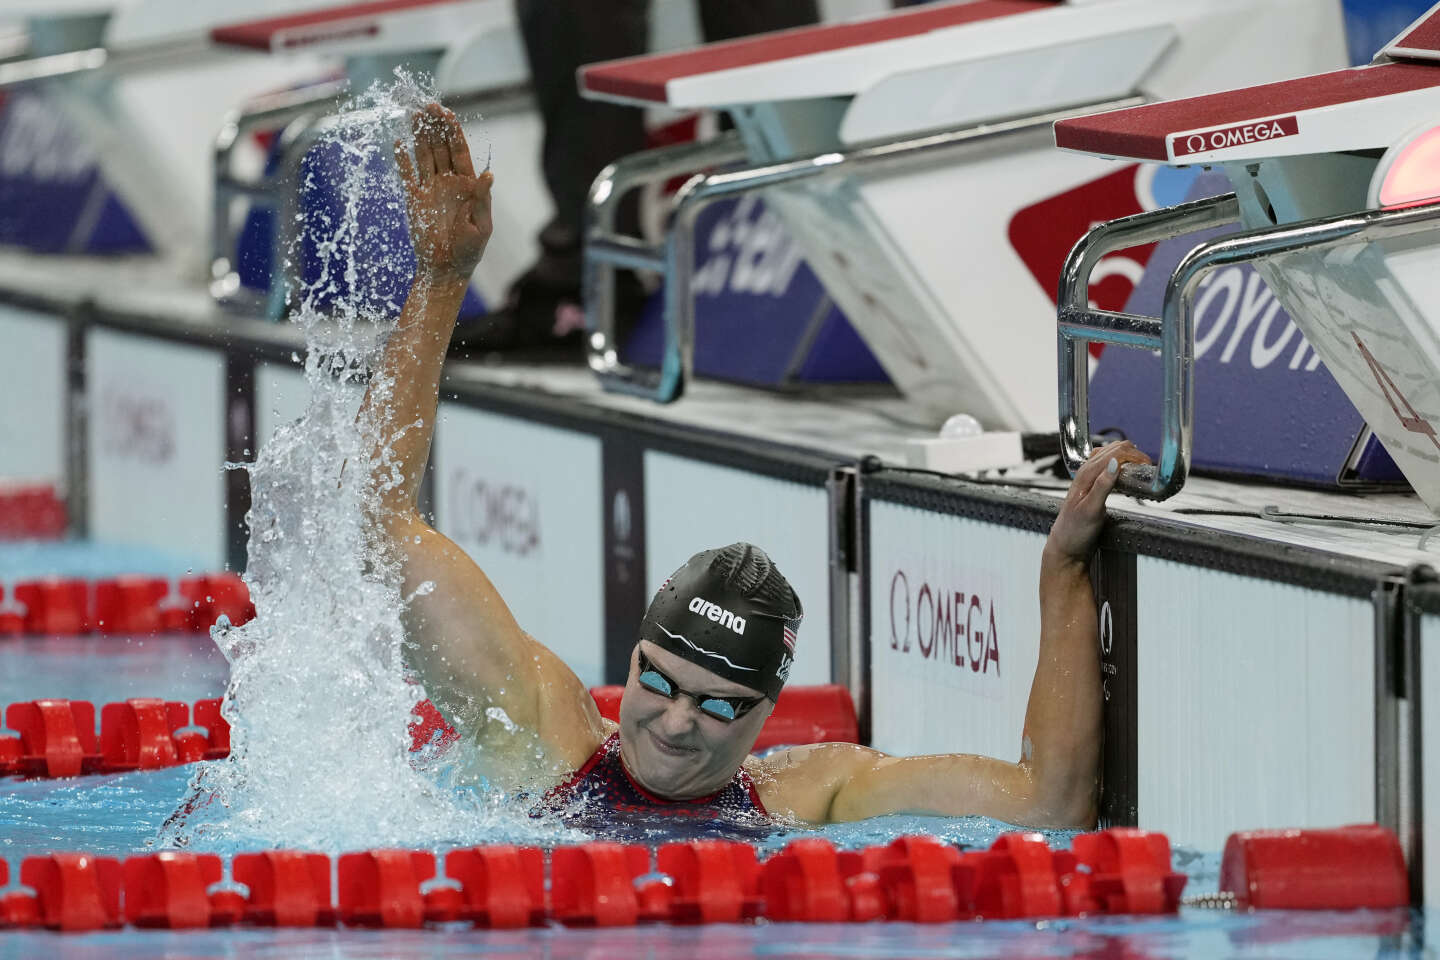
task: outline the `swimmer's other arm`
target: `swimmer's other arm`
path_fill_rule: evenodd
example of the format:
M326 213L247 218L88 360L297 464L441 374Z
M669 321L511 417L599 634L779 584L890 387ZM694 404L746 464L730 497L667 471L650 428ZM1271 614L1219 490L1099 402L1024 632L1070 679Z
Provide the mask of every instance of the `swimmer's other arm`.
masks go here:
M542 763L567 771L579 766L604 736L597 708L578 678L550 651L523 632L493 584L466 553L420 518L416 502L434 431L442 369L463 296L492 232L490 172L476 175L462 128L452 113L434 104L414 116L415 161L399 143L395 154L405 191L417 264L416 277L364 404L381 421L383 441L371 468L381 481L379 522L401 559L407 597L428 582L434 587L412 599L405 613L407 665L417 672L430 699L463 734L498 750L513 749L534 761L539 745Z
M1047 828L1088 827L1095 824L1101 741L1101 680L1099 670L1097 615L1087 566L1105 519L1104 502L1116 482L1119 465L1149 461L1126 442L1101 448L1078 472L1051 531L1042 556L1040 584L1041 630L1039 657L1027 707L1020 759L1016 762L963 754L896 758L853 744L825 744L796 748L761 761L757 778L768 810L809 822L847 821L894 813L928 813L948 816L983 815L1013 824ZM1113 458L1117 465L1115 474L1107 468Z

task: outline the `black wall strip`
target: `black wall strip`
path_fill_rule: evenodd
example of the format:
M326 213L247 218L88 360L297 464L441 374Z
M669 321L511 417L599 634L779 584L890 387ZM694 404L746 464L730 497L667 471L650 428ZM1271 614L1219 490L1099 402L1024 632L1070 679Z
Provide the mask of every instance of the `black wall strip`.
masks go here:
M1091 573L1096 592L1102 677L1104 746L1101 766L1100 827L1138 826L1137 652L1136 558L1134 554L1111 550L1100 550L1092 563Z
M226 460L231 463L254 462L259 442L255 435L255 361L243 353L231 351L226 356L225 412ZM226 548L227 566L229 570L244 571L247 563L248 530L244 519L250 507L251 497L249 473L242 469L227 469L224 476Z
M602 443L602 508L605 514L603 545L605 631L604 674L606 683L623 683L628 675L630 653L636 641L638 627L648 605L646 585L644 447L638 442L619 436L610 436Z

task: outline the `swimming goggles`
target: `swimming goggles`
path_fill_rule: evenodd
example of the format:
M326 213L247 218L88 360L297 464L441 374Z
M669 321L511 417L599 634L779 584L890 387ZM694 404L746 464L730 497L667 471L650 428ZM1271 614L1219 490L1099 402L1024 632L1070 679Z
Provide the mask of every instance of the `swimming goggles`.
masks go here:
M723 697L695 693L681 689L672 679L655 667L642 651L638 653L640 670L638 681L646 690L672 700L679 696L685 696L692 700L700 711L711 717L726 723L733 722L753 710L766 697Z

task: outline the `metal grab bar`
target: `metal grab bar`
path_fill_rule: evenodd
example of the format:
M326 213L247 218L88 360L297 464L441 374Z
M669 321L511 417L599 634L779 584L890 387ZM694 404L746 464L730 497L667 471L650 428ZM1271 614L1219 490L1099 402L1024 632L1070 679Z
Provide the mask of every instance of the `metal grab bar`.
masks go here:
M591 186L584 256L588 362L605 389L669 403L681 396L693 369L694 303L689 288L694 267L693 221L705 206L720 199L821 176L903 170L943 161L949 154L982 141L1049 128L1058 120L1144 103L1139 96L1024 117L805 157L692 177L677 194L672 221L663 248L614 234L614 219L620 195L634 183L744 157L740 150L717 145L712 156L703 145L691 147L694 164L688 168L669 164L672 157L678 161L685 147L674 147L633 155L607 167ZM613 305L613 265L665 273L665 343L659 372L642 372L619 362Z
M730 165L747 157L738 134L731 131L707 142L678 144L633 154L606 166L595 179L587 196L585 239L583 253L583 289L586 317L587 363L606 389L668 402L680 396L691 367L689 339L672 327L674 316L667 310L662 364L658 371L643 371L619 362L614 297L614 269L619 268L664 273L668 279L674 244L669 242L679 227L679 219L671 226L666 243L653 246L639 239L615 233L615 224L621 198L635 187L708 167Z
M1061 276L1057 328L1060 435L1062 455L1072 476L1092 453L1089 416L1087 343L1096 342L1161 351L1164 372L1160 461L1152 468L1126 468L1117 480L1120 491L1136 497L1163 500L1180 491L1188 475L1193 444L1194 301L1202 278L1220 267L1351 242L1375 242L1440 229L1440 202L1398 210L1372 210L1254 230L1200 243L1181 259L1166 286L1161 318L1089 309L1088 298L1089 276L1102 257L1113 251L1239 221L1239 204L1233 193L1104 223L1089 232L1071 252Z

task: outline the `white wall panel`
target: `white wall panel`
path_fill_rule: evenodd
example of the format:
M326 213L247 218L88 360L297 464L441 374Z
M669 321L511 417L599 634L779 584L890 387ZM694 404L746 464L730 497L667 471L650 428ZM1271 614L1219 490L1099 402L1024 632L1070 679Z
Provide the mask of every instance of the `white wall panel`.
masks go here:
M225 360L219 351L102 329L88 331L86 345L88 506L91 535L98 540L143 544L191 556L215 570L225 562L224 429Z
M1421 687L1420 705L1422 728L1422 799L1424 903L1432 908L1440 902L1440 645L1440 616L1426 614L1421 619L1420 645Z
M1232 831L1271 827L1329 826L1375 820L1374 612L1370 601L1188 566L1141 556L1137 560L1138 763L1140 827L1168 832L1172 841L1205 850L1219 850Z
M454 403L441 405L432 455L435 461L435 507L437 528L461 546L486 571L523 628L559 655L588 686L603 682L604 638L601 458L600 440L592 436L487 413Z
M36 480L59 484L65 480L66 345L67 327L59 318L0 304L0 478Z
M960 751L1018 761L1026 705L1038 657L1040 623L1037 590L1044 535L877 501L870 504L870 643L874 747L902 755Z
M652 596L675 570L697 552L744 540L764 548L799 595L805 611L789 682L796 685L831 682L828 546L828 493L824 488L791 482L648 450L645 455L645 511L647 586Z

